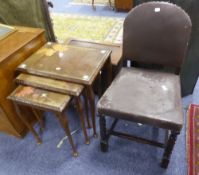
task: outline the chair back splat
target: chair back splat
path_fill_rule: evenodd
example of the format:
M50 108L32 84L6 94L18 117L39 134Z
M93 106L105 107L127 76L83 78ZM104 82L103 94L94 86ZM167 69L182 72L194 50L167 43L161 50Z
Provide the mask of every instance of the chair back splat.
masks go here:
M191 21L188 15L179 7L173 4L164 2L148 2L140 5L131 10L126 18L124 22L123 45L123 60L129 60L147 64L155 64L163 66L173 67L179 69L180 69L184 59L187 48L192 26Z

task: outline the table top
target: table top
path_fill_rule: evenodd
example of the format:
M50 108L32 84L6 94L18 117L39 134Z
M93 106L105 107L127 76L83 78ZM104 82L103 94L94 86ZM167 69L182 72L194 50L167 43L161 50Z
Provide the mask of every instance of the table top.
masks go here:
M24 85L30 86L47 90L51 90L52 91L57 92L74 96L78 96L82 93L83 89L83 86L79 84L67 82L66 81L62 81L49 78L43 77L27 74L20 74L15 80L16 83Z
M8 99L10 99L18 103L27 105L32 107L36 107L40 109L56 111L57 112L62 112L70 101L71 97L67 95L53 92L28 86L23 86L19 85L9 96Z
M69 46L64 44L53 43L49 42L35 53L28 58L28 59L18 66L17 70L28 73L56 79L61 80L82 84L88 85L92 84L95 78L109 57L111 52L110 50L89 48Z
M116 66L118 65L121 60L122 56L122 45L120 44L109 43L103 42L97 42L85 40L75 39L69 39L71 40L67 41L68 45L78 46L91 48L102 49L110 49L112 51L111 56L111 63Z

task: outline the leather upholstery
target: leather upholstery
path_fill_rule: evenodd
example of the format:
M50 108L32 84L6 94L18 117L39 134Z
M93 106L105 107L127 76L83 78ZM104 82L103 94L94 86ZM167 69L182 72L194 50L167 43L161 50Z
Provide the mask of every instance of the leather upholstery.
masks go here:
M123 68L98 103L98 111L100 115L105 115L121 119L148 124L167 129L179 131L183 124L183 113L181 101L181 92L179 76L174 74L157 71L138 68ZM189 16L179 7L173 4L162 2L149 2L138 6L130 11L124 22L123 55L123 59L135 60L139 62L157 64L165 66L169 66L180 67L185 56L191 31L191 22Z
M153 63L168 66L181 67L185 56L190 35L191 31L191 22L189 16L179 7L173 4L164 2L150 2L148 3L144 3L136 7L130 11L124 22L123 47L123 59L129 59L141 62L148 63Z
M161 163L161 168L167 168L178 133L179 134L183 124L183 111L181 97L180 79L178 75L161 71L149 69L137 68L129 67L131 68L122 68L121 70L99 101L97 106L100 119L100 134L101 138L100 143L101 147L101 151L106 152L108 149L108 142L110 135L118 136L124 138L164 148L165 149ZM190 36L191 28L191 21L184 11L178 7L172 4L161 2L144 3L131 11L125 20L124 26L123 53L123 59L139 62L146 64L156 64L161 67L172 67L179 70L186 53L187 45ZM106 129L106 118L103 116L109 116L118 119L122 119L145 124L151 125L158 128L163 128L169 130L165 138L165 144L143 138L114 130L118 120L114 120L108 132Z
M179 76L169 73L158 72L150 70L133 68L123 68L117 76L111 85L99 101L97 106L99 114L101 114L113 117L142 123L149 124L159 127L176 130L180 130L182 126L183 122L183 114L181 100L181 96L180 83Z

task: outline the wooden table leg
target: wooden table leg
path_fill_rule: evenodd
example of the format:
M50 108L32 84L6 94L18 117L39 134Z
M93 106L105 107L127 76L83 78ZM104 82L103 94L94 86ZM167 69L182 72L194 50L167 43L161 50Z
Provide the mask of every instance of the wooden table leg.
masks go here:
M41 144L42 142L41 138L39 136L33 127L29 122L26 117L27 116L22 115L19 107L20 106L16 105L18 104L13 102L14 105L17 112L19 116L22 121L30 131L33 135L35 138L37 142L37 144Z
M109 0L109 4L111 8L112 5L111 0Z
M92 0L92 7L94 11L96 9L94 4L94 0Z
M108 67L106 67L107 71L107 87L110 86L111 82L112 84L112 67L111 58L109 55L109 58L108 58L106 66Z
M63 114L59 113L58 112L56 116L58 117L60 123L66 134L68 138L73 151L73 156L76 157L78 156L78 153L74 144L71 134L68 122L67 116L63 116Z
M97 137L96 127L96 123L95 108L95 98L94 93L92 87L92 85L87 85L89 86L86 86L87 95L90 103L91 111L92 123L93 127L94 137Z
M33 112L33 113L36 117L38 121L40 126L40 130L43 131L44 131L45 128L45 124L43 118L42 120L42 115L41 117L35 109L31 108Z
M76 97L77 106L80 118L80 121L84 135L86 143L86 144L90 144L90 141L88 137L85 125L85 120L83 119L85 119L83 111L83 107L80 97Z
M97 92L99 99L102 95L102 79L101 70L97 77Z
M167 168L169 163L171 154L177 138L177 136L179 133L180 132L171 131L171 133L168 140L164 153L161 164L162 169L163 168Z
M89 118L89 110L88 105L89 107L88 102L88 96L86 92L86 90L84 90L83 93L85 107L86 117L87 123L87 127L90 128L91 128L91 126Z
M106 62L102 70L101 80L102 82L101 84L102 88L102 92L103 94L110 85L112 81L112 67L110 55Z

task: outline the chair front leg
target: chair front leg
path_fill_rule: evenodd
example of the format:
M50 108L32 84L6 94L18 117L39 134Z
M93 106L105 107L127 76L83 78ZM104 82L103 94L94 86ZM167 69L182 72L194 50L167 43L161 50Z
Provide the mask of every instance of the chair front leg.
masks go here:
M162 169L163 168L167 168L169 163L170 159L173 149L174 146L178 135L179 133L180 132L173 131L172 130L168 140L164 153L161 164Z
M100 119L99 117L100 127L100 138L101 136L100 141L101 151L103 152L107 152L108 150L108 140L106 128L106 121L105 116L101 115L99 115Z

